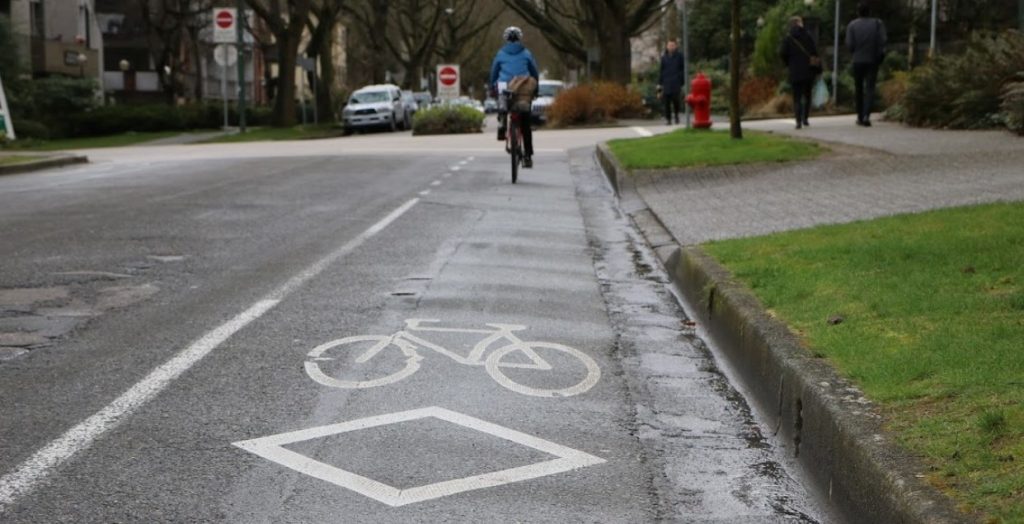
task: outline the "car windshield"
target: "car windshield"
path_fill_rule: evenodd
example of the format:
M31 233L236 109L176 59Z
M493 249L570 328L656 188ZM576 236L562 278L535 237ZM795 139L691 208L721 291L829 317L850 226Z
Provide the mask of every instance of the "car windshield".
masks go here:
M363 104L385 102L389 102L390 98L389 93L385 91L374 91L372 92L365 92L354 94L349 101L350 104Z
M558 95L562 88L562 87L556 84L541 84L539 87L539 96L544 97L554 97Z

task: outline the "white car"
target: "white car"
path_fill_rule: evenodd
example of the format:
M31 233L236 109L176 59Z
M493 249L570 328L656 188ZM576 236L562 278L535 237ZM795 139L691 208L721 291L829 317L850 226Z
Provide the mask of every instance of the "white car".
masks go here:
M391 131L410 129L411 125L410 115L403 100L402 92L397 86L389 84L383 84L364 87L354 92L342 112L342 121L346 133L350 133L358 129L375 128L383 127Z
M562 81L554 80L540 80L538 87L538 97L532 102L532 116L535 121L543 123L547 120L546 112L557 96L564 90L565 86Z

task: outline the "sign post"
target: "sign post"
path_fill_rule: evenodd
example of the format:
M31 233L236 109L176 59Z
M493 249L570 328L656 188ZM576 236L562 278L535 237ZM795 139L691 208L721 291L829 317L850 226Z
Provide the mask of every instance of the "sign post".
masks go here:
M437 97L442 100L452 100L460 97L460 87L461 81L460 66L452 64L443 64L437 66L438 89Z
M16 139L16 135L5 92L3 85L2 78L0 78L0 131L4 132L8 138L13 140Z
M242 23L235 22L235 26L236 44L239 56L237 67L238 75L238 86L239 90L238 95L238 102L239 124L240 133L246 133L246 93L245 70L244 66L245 62L244 48L245 42L245 34ZM244 13L244 0L237 0L237 13Z
M229 44L218 44L214 51L214 58L216 63L221 66L221 93L223 105L223 110L224 128L229 128L229 116L228 101L227 82L228 68L234 65L238 58L238 53L236 48Z

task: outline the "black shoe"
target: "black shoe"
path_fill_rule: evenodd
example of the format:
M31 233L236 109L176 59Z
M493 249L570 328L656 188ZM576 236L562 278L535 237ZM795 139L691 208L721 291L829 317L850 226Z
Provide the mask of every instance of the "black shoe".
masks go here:
M805 127L809 127L810 125L808 120L804 120L803 123L803 124Z
M864 127L872 127L872 122L869 120L865 120L863 123Z
M500 141L505 141L506 139L506 129L502 128L499 128L498 133L497 140Z
M802 124L801 122L797 122L795 128L798 130L802 129Z
M525 156L523 160L523 167L526 168L533 168L533 164L532 157L530 156Z

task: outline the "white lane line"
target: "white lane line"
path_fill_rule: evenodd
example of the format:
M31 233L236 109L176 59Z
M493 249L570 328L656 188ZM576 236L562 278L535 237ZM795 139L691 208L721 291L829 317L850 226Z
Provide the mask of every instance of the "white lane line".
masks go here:
M650 137L654 136L654 133L642 127L635 126L630 128L639 135L643 137Z
M419 192L419 195L424 196L430 195L431 191L430 189Z
M440 186L442 182L440 180L436 180L432 182L431 183L430 185L434 187Z
M451 171L456 172L461 170L461 167L457 166L453 166L452 168L451 166Z
M90 446L98 439L159 394L177 378L240 330L269 311L295 290L322 272L340 258L350 253L403 215L419 202L418 198L407 202L356 237L294 276L282 285L230 320L204 335L134 385L111 403L36 452L10 473L0 477L0 515L20 497L32 490L59 466Z
M471 156L466 159L471 162L475 160L475 157Z

